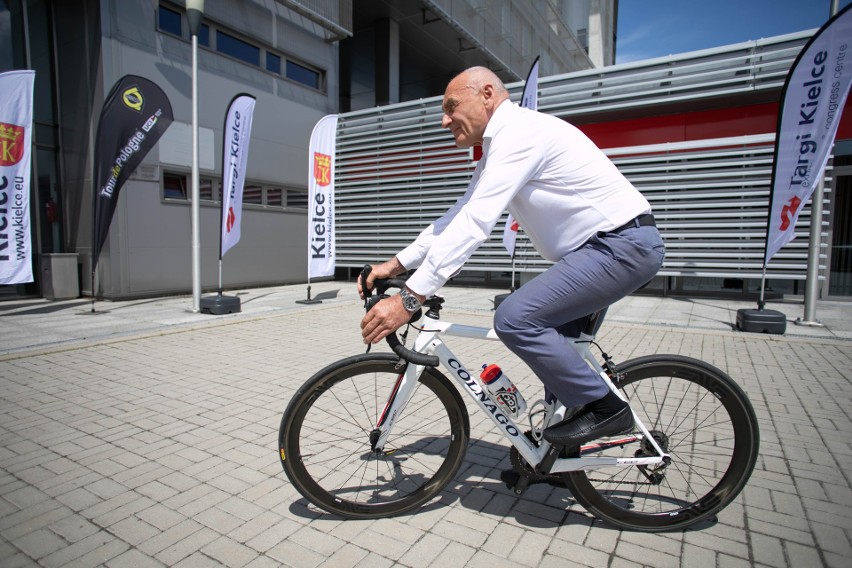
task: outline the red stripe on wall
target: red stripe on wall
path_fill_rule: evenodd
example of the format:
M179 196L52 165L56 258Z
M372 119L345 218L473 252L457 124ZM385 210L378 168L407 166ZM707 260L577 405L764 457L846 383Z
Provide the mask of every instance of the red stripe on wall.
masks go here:
M778 103L762 104L714 110L664 115L639 119L578 125L578 128L588 136L601 148L609 148L656 144L769 133L774 132L777 125ZM836 140L852 138L852 97L847 100L838 129Z

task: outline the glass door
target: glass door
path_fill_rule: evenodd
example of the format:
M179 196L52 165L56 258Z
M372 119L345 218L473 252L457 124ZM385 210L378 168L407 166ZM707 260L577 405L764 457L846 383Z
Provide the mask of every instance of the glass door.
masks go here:
M832 232L830 241L828 287L828 296L852 298L852 166L835 167L832 175L834 179L832 194Z

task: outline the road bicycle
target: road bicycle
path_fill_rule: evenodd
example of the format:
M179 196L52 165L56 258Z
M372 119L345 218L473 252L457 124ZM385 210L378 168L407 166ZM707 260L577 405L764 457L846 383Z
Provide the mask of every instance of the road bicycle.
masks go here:
M434 296L413 316L407 327L418 331L409 350L395 333L387 337L394 353L369 353L345 358L319 371L296 392L282 416L279 434L280 460L288 478L301 495L322 510L347 518L379 518L410 512L435 498L454 477L463 462L470 438L470 419L461 393L466 393L511 444L509 459L515 472L507 485L518 496L534 482L560 482L590 514L620 529L654 532L684 529L713 517L740 493L752 473L758 455L759 433L756 415L745 393L726 373L703 361L676 355L643 356L618 365L599 347L603 363L599 363L591 348L606 310L590 315L582 335L569 342L615 393L628 401L636 422L630 432L571 449L553 446L542 437L543 429L563 419L571 411L554 399L534 402L527 413L529 429L512 420L490 397L477 378L448 347L443 338L452 337L498 340L492 329L457 324L439 319L444 298ZM367 298L368 310L391 287L402 287L402 280L376 281L378 295Z

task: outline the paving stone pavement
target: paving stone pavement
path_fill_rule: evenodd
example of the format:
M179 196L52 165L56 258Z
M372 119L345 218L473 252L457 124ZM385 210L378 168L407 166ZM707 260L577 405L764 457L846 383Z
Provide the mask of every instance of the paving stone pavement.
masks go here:
M433 504L400 517L368 521L341 520L308 504L285 479L276 452L280 415L296 388L325 364L363 351L357 326L363 311L349 282L313 283L314 305L297 304L306 294L304 285L242 291L242 313L220 316L192 313L187 297L111 302L70 301L23 300L0 302L0 562L4 566L107 566L113 568L159 566L371 566L440 567L690 566L847 566L852 553L852 449L850 445L852 394L852 303L819 302L817 314L824 327L797 326L792 322L803 314L800 302L769 305L788 315L785 335L752 334L735 331L736 309L754 305L718 300L631 296L612 307L598 339L617 360L661 351L704 359L731 374L749 395L761 424L761 453L754 473L743 493L712 522L684 532L649 534L615 530L585 514L566 491L538 484L518 499L499 482L499 472L508 466L508 447L490 423L471 410L472 442L461 471ZM530 401L540 397L540 384L500 343L451 339L455 352L471 363L499 362ZM488 327L495 290L447 287L445 319Z

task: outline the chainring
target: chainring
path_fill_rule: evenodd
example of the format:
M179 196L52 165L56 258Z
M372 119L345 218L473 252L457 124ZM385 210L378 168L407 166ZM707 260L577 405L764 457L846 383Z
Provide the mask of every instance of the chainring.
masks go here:
M516 448L512 446L509 452L510 462L514 471L519 475L529 478L529 484L548 483L562 487L566 486L562 479L562 474L539 474L534 469L520 454ZM540 447L540 442L534 439L530 431L526 431L525 435L536 447Z

